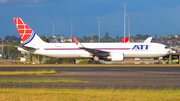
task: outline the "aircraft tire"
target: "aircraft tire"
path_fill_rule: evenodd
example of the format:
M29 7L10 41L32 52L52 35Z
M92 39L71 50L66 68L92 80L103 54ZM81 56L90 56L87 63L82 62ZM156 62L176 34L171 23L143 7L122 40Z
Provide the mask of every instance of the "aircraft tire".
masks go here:
M101 62L99 61L97 61L96 64L101 64Z
M93 62L91 61L87 62L90 64L93 64Z

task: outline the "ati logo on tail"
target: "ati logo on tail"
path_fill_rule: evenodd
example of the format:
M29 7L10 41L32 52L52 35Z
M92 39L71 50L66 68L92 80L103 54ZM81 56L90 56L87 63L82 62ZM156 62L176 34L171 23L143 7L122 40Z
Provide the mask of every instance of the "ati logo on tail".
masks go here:
M136 45L131 49L134 50L148 50L148 47L150 46L146 45Z

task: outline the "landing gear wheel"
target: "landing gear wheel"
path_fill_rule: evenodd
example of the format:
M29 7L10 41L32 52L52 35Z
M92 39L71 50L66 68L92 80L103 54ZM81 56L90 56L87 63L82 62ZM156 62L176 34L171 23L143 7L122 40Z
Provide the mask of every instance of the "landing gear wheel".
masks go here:
M96 61L96 64L101 64L101 62L100 61Z
M90 61L87 63L92 64L101 64L101 62L99 61Z
M90 64L93 64L93 62L91 61L87 62Z
M97 64L96 61L92 61L93 64Z
M101 62L97 60L96 62L94 59L92 59L87 63L92 64L103 64Z

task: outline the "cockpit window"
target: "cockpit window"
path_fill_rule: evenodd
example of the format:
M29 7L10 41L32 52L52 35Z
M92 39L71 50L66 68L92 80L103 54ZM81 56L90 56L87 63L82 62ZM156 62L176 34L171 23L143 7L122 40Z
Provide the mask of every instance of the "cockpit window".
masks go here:
M166 46L165 49L169 49L170 48Z

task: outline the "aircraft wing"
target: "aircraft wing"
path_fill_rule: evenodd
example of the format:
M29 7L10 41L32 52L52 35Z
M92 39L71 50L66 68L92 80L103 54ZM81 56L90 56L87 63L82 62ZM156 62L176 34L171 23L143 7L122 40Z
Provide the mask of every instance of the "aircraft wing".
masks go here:
M109 52L95 49L87 48L82 45L76 38L77 37L73 37L74 40L76 44L79 48L84 50L92 54L92 55L99 56L108 56L109 54Z
M109 54L110 53L105 51L93 49L87 48L83 47L85 48L80 48L82 49L86 51L87 51L93 55L98 56L108 56Z

